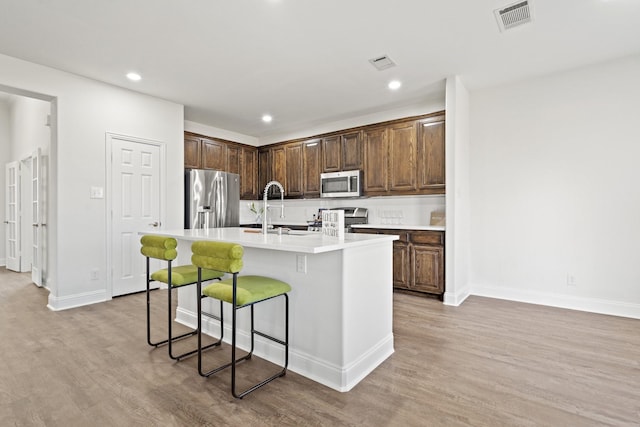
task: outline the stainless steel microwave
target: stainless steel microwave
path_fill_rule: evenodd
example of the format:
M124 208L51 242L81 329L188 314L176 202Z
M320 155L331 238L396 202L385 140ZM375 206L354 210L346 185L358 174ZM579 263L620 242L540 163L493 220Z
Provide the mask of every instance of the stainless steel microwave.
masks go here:
M335 198L340 197L357 197L362 195L362 170L352 170L350 171L346 171L326 173L322 173L320 177L320 194L322 198L327 198L331 197Z

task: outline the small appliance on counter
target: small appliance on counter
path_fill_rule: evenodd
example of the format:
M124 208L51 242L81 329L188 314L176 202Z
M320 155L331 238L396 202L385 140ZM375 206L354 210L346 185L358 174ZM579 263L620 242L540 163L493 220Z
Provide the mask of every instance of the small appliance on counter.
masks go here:
M345 226L345 232L351 232L351 226L355 224L368 224L368 211L366 208L350 207L335 207L330 210L344 210ZM317 217L316 215L313 221L308 221L308 231L322 231L322 211L326 209L319 209Z

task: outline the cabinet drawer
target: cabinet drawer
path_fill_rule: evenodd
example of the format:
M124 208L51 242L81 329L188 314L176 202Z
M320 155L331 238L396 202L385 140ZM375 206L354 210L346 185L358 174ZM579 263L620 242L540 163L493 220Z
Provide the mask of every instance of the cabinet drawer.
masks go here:
M410 239L412 243L426 244L435 245L444 245L444 233L437 231L412 231L410 234Z

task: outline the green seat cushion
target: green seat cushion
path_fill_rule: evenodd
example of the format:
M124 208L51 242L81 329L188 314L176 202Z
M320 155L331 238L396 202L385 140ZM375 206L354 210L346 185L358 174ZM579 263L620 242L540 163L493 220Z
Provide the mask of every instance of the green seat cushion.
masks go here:
M257 302L292 291L290 285L279 280L267 277L247 275L237 277L237 296L236 306L242 306ZM233 298L233 279L227 279L209 285L204 288L202 292L206 296L231 303Z
M172 267L172 286L181 286L196 283L198 276L198 268L193 265L184 265L180 266ZM222 277L224 273L214 270L202 269L202 281L210 280ZM151 278L156 281L159 281L168 284L168 269L162 269L151 274Z

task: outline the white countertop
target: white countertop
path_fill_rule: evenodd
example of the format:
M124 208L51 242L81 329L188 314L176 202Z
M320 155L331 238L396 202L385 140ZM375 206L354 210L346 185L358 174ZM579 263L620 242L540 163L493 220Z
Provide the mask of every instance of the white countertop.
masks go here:
M359 224L357 225L352 225L352 228L369 229L387 229L410 230L415 230L438 231L445 231L445 226L421 225L410 225L388 224Z
M350 233L346 233L343 240L324 236L318 232L300 231L290 235L285 234L281 235L271 233L264 235L257 229L236 227L232 228L188 229L164 230L160 229L149 232L140 232L140 234L152 234L168 236L181 240L191 241L208 240L233 242L247 247L281 251L308 253L320 253L327 252L397 240L398 236Z

